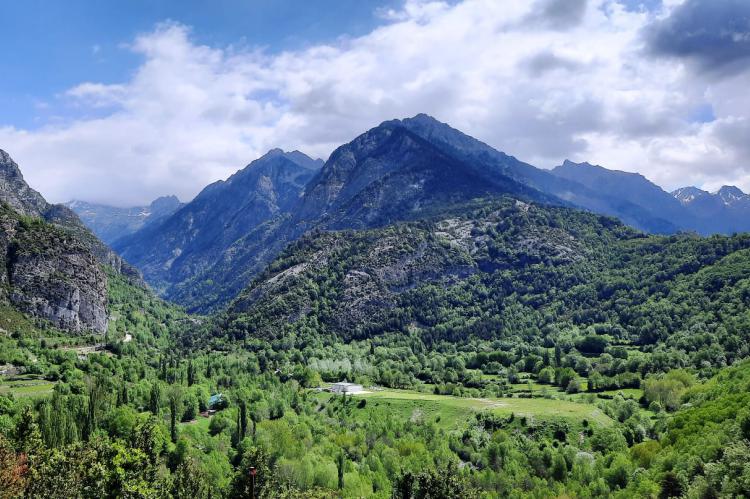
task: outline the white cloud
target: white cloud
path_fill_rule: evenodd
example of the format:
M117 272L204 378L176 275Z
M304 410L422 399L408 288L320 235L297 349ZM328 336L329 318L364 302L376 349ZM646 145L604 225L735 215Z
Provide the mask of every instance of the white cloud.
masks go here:
M547 12L560 13L549 6L560 0L541 0L533 4L525 0L468 0L458 3L407 1L401 10L382 13L385 24L367 35L273 55L258 50L203 46L194 43L188 27L168 22L137 38L127 47L144 58L131 79L112 85L84 81L60 97L90 109L93 116L31 130L0 126L0 145L16 158L30 182L52 200L63 201L73 197L122 205L141 203L170 192L188 200L209 182L225 177L271 148L297 149L326 158L333 148L383 120L426 112L515 156L541 166L552 166L566 158L593 161L609 167L641 172L669 189L687 183L711 186L733 182L750 189L750 152L741 132L748 130L747 72L721 81L700 79L678 60L652 58L643 47L643 30L659 13L626 10L613 0L589 0L574 19L558 18L552 23L528 23ZM708 124L689 121L699 106L711 105L717 120Z

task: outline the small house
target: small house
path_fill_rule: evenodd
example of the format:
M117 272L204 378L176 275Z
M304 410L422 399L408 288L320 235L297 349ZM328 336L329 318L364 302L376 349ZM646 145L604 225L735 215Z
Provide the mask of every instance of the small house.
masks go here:
M354 394L363 392L363 387L361 385L344 381L343 382L339 382L331 384L330 390L332 393L341 394Z
M228 402L225 396L221 393L217 393L210 396L208 403L208 410L220 410L224 409L228 406Z

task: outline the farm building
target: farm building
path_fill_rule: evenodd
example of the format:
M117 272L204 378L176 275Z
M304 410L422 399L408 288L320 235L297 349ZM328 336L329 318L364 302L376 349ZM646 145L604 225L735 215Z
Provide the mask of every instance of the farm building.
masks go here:
M332 393L345 394L352 394L359 393L363 392L363 387L361 385L344 381L343 382L339 382L331 384L330 390Z

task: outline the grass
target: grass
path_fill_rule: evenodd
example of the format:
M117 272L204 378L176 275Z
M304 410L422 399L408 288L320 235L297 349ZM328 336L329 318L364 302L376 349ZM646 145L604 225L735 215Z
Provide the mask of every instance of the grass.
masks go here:
M584 419L597 424L607 426L612 425L612 420L592 405L560 400L537 398L465 398L431 394L402 390L384 390L355 396L355 401L360 398L367 400L368 414L364 417L375 417L392 415L403 419L416 418L434 422L440 427L447 429L455 429L466 423L477 411L488 411L500 415L508 415L512 414L540 419L563 419L578 422Z
M544 388L549 392L553 392L564 393L564 390L559 389L559 387L551 385L546 384L542 384L535 381L531 381L531 388L534 393L541 392ZM529 382L523 382L521 383L514 383L510 385L514 393L519 392L524 392L528 393L529 389Z
M0 395L12 394L16 397L35 397L49 395L53 390L55 383L38 379L13 379L15 380L4 381L0 382Z
M204 417L198 414L195 420L188 422L180 422L179 424L182 426L190 426L196 428L198 431L207 433L209 428L211 417Z
M622 388L620 389L606 390L601 392L601 393L614 396L619 393L623 393L622 394L625 399L629 398L633 399L637 401L643 396L643 390L638 388Z

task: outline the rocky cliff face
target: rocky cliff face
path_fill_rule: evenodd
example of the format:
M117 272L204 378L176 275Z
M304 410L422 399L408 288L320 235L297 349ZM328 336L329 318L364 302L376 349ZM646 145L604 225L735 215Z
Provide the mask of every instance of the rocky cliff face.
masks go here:
M75 213L64 205L51 205L26 183L18 166L5 151L0 150L0 288L0 299L9 301L22 311L47 320L59 328L73 332L105 333L108 325L107 309L107 277L101 265L109 266L112 270L125 276L132 283L142 283L140 274L86 228Z
M0 281L3 285L3 296L24 312L46 319L59 328L74 332L91 331L103 334L107 329L107 278L88 246L71 233L38 219L24 218L5 204L0 207L0 270Z
M144 285L140 272L134 267L127 263L116 253L99 239L83 224L78 216L71 209L64 205L48 203L39 193L31 188L25 181L18 166L5 151L0 150L0 202L4 202L16 212L21 215L43 219L49 223L69 232L80 242L85 245L101 264L109 266L116 272L126 277L134 285Z

